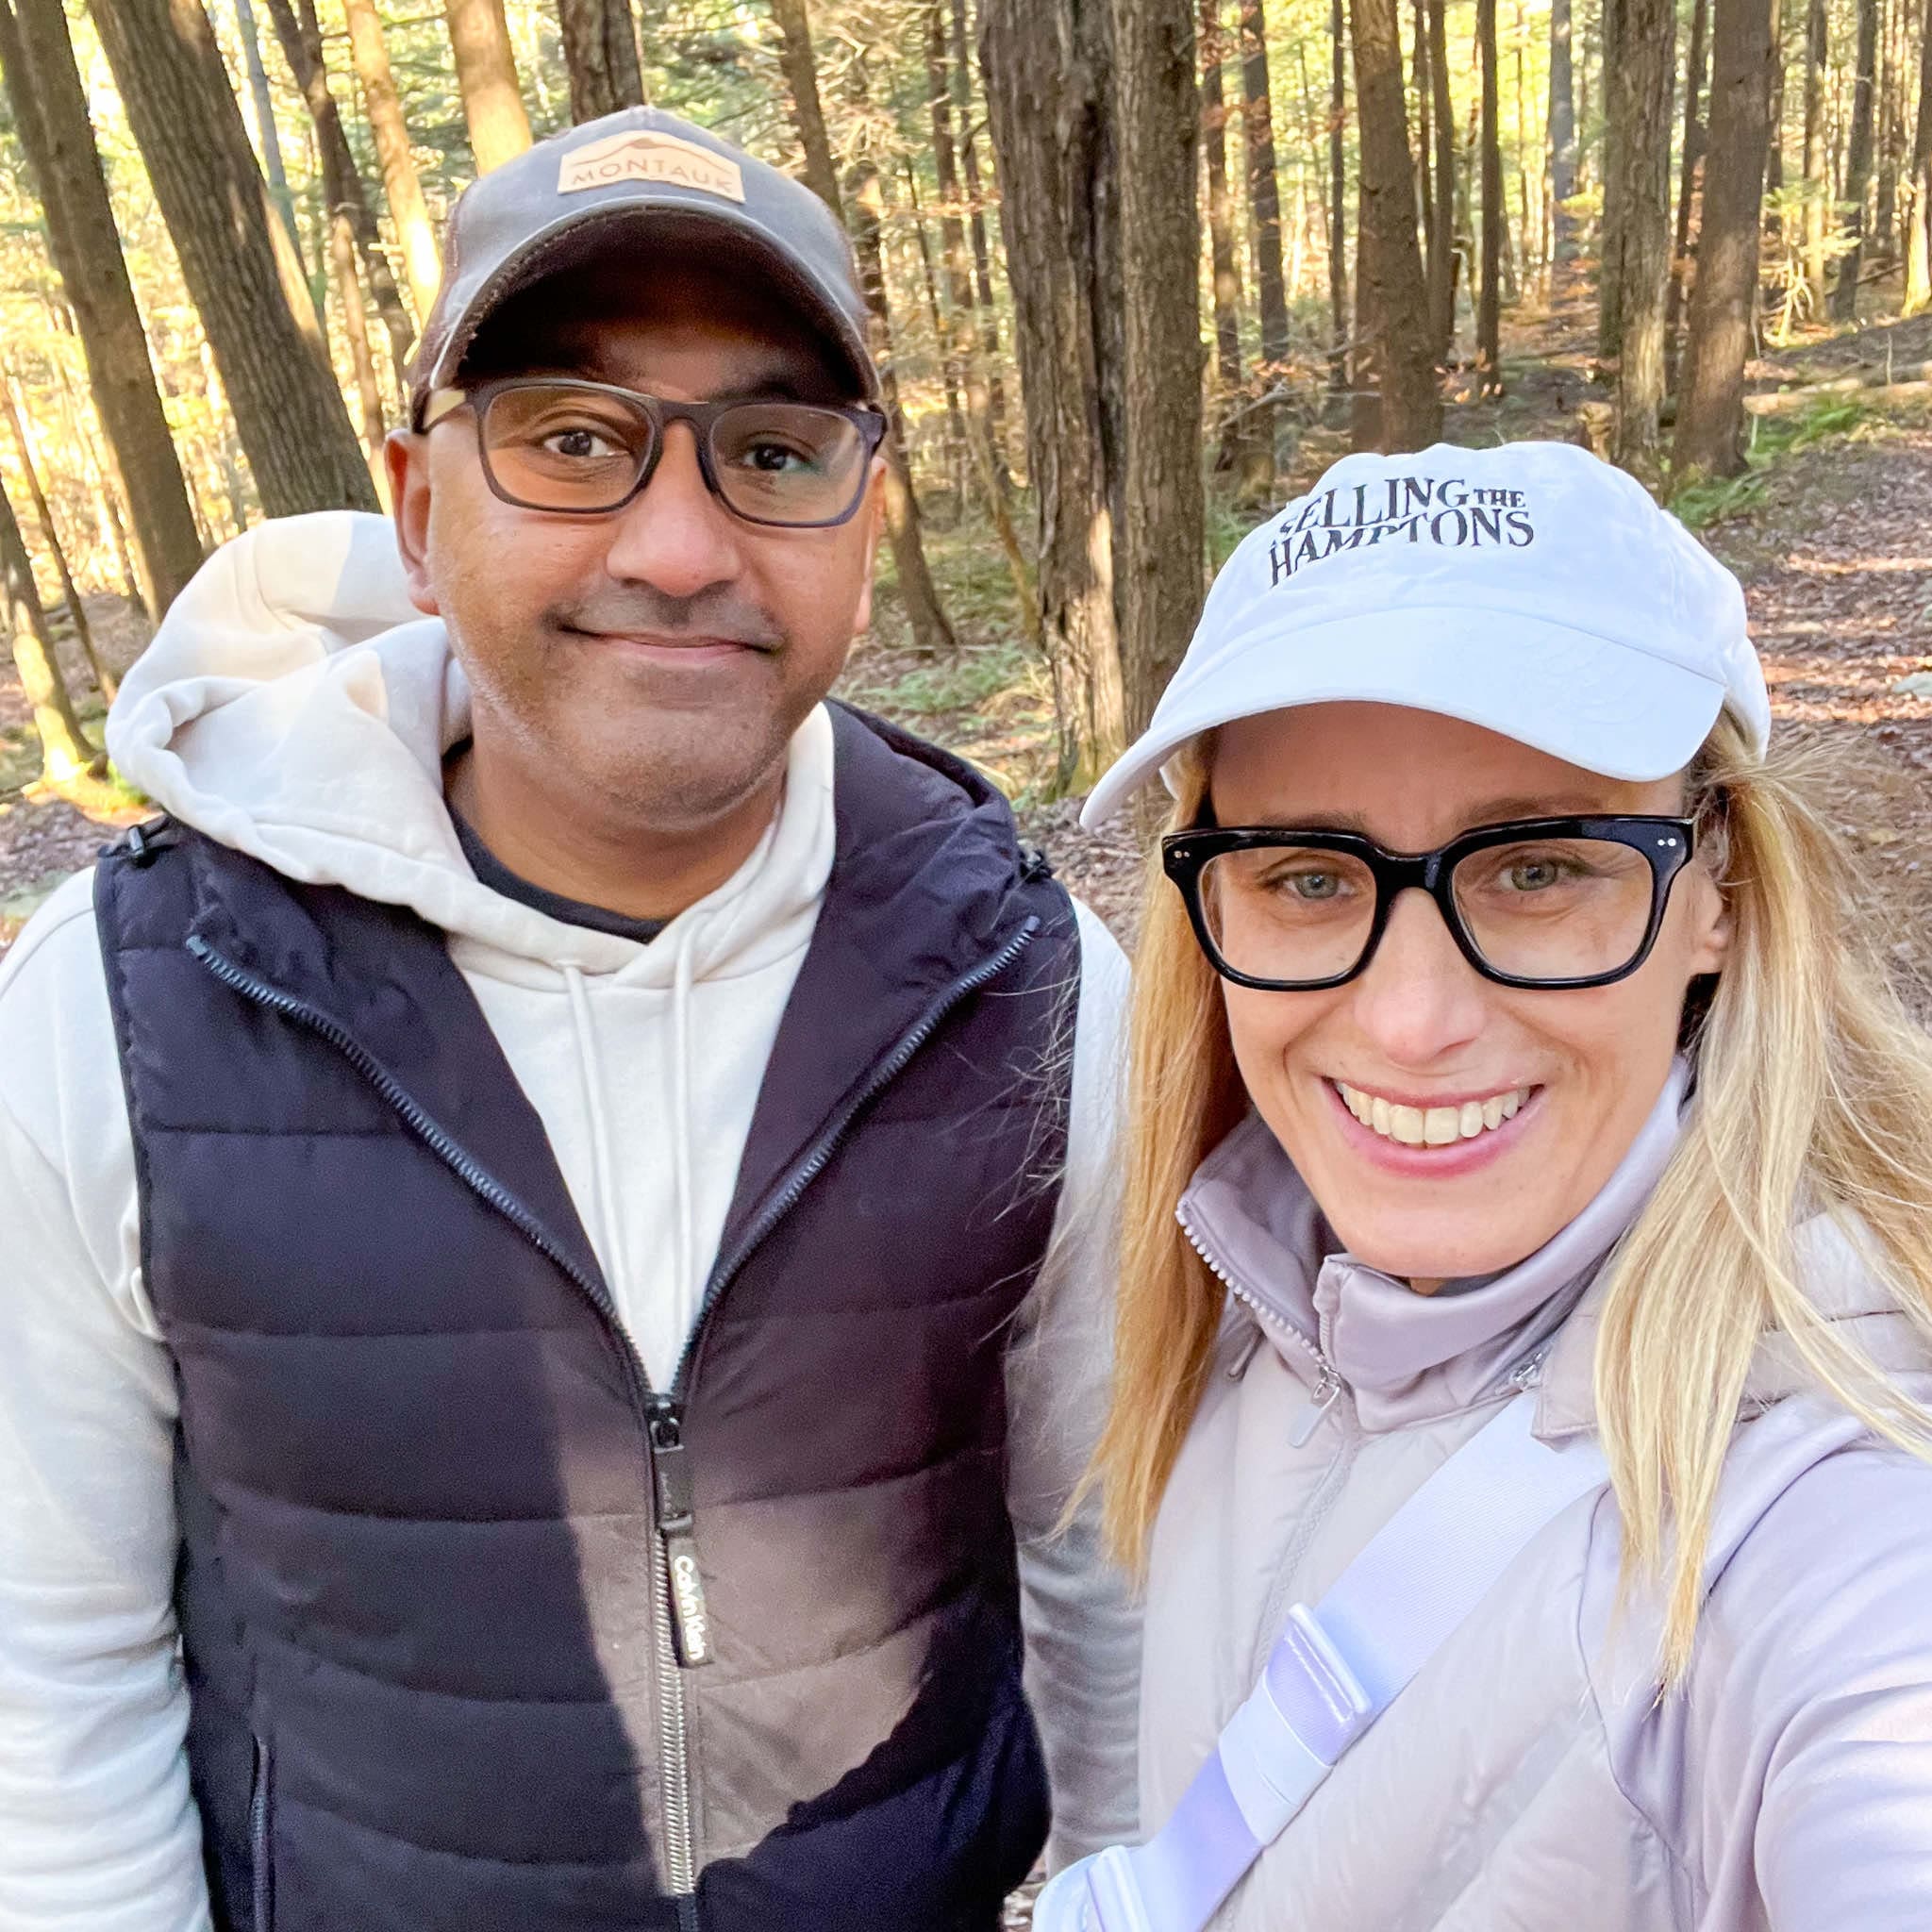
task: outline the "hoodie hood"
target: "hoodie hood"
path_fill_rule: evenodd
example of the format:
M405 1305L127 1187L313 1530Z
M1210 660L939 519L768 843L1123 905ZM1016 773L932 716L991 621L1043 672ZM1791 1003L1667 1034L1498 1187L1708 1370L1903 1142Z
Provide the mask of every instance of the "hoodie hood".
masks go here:
M170 609L152 644L126 676L107 724L108 751L123 775L177 820L304 884L339 886L375 902L403 906L446 932L537 967L623 976L641 985L755 971L798 942L797 923L813 915L832 863L832 732L823 707L814 711L791 741L783 807L757 849L728 882L677 917L651 945L566 924L491 891L475 878L458 844L442 792L442 757L470 734L470 691L441 618L425 617L412 606L389 520L356 512L328 512L267 522L218 549Z

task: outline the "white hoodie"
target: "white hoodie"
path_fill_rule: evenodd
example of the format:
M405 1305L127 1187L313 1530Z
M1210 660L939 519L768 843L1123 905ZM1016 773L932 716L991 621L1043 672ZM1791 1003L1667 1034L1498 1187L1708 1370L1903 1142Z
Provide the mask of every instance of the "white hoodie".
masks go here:
M123 689L108 727L119 770L176 818L290 876L408 908L438 926L543 1126L618 1307L654 1383L668 1384L691 1326L720 1237L768 1055L816 923L834 850L832 728L818 709L792 739L781 808L758 846L728 882L678 916L649 945L558 921L480 885L465 861L442 797L441 758L468 735L468 692L440 621L414 613L384 520L335 512L269 524L220 550L176 604ZM183 1743L187 1709L173 1620L175 1389L171 1362L142 1289L133 1153L86 875L41 908L0 973L0 1932L197 1932L209 1922ZM1103 1416L1111 1324L1108 1151L1125 961L1085 908L1068 1171L1050 1254L1008 1352L1009 1500L1021 1545L1029 1680L1053 1776L1057 1859L1132 1833L1139 1623L1085 1524L1058 1541L1049 1535Z

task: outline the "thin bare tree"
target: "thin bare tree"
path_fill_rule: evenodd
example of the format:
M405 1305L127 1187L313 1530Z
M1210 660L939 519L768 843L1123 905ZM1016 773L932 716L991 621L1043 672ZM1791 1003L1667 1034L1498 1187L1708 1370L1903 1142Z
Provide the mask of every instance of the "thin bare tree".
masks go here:
M502 0L444 0L444 12L454 56L458 85L477 174L487 174L531 145L531 130L522 97Z
M1844 229L1850 243L1840 259L1831 300L1831 312L1835 320L1849 321L1856 318L1857 292L1863 264L1866 208L1873 161L1874 88L1878 25L1878 0L1858 0L1857 58L1842 199L1845 205Z
M419 323L428 315L440 282L441 265L436 237L389 59L382 24L374 0L343 0L348 34L391 214L396 231L410 296Z
M202 552L188 491L150 361L148 344L125 259L60 0L19 0L19 13L0 0L0 59L13 119L45 220L52 256L85 358L91 394L108 443L106 456L128 506L136 573L147 612L158 618L201 565Z
M1357 312L1368 325L1358 330L1354 375L1357 446L1398 450L1417 449L1437 440L1441 427L1441 406L1417 229L1417 200L1408 142L1397 0L1353 0L1350 10L1360 150Z
M1759 275L1760 229L1765 152L1769 142L1774 54L1773 0L1714 0L1710 114L1702 223L1674 453L1676 469L1728 475L1742 470L1743 370L1750 351Z
M376 495L336 380L300 262L271 205L202 0L92 0L92 15L197 311L210 343L264 511L277 516L329 507L377 508Z
M0 623L5 625L17 674L42 749L42 779L58 788L82 775L97 763L98 755L88 741L63 681L51 631L34 579L30 558L11 506L0 488Z

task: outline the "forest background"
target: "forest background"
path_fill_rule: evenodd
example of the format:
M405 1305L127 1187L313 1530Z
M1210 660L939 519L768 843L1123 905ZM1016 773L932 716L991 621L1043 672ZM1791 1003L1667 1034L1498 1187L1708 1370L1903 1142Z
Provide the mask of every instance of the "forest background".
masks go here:
M837 212L854 240L894 419L883 594L845 690L975 759L1013 796L1026 829L1125 937L1134 922L1145 824L1079 836L1078 797L1142 721L1186 642L1210 574L1243 531L1345 449L1567 436L1635 473L1740 573L1783 730L1813 738L1910 989L1932 1008L1932 0L84 0L0 1L0 948L56 882L146 808L106 767L100 724L116 682L207 551L265 516L381 504L380 449L438 275L440 225L462 185L553 129L643 100L691 117L802 176Z
M847 689L980 760L1079 885L1125 925L1136 891L1138 831L1076 841L1076 798L1142 720L1186 642L1208 578L1241 533L1345 448L1560 434L1630 468L1740 569L1782 712L1840 749L1846 823L1874 858L1882 894L1914 915L1932 842L1932 0L0 0L0 607L15 674L0 680L0 942L111 825L142 815L97 749L112 685L207 550L263 516L380 501L379 448L437 274L440 224L463 184L552 129L643 99L691 117L799 175L836 209L854 240L896 420L881 618L855 657Z

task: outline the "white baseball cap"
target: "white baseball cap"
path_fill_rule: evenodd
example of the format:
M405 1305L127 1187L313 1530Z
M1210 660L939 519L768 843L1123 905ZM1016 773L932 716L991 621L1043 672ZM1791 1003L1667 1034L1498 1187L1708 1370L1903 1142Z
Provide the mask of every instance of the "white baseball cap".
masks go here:
M1604 776L1652 781L1686 768L1726 706L1759 747L1769 734L1770 705L1738 580L1632 478L1574 445L1526 441L1483 451L1441 444L1413 455L1352 454L1241 541L1218 575L1189 648L1141 738L1102 776L1082 811L1083 825L1095 827L1196 735L1248 715L1336 700L1375 701L1464 719Z

